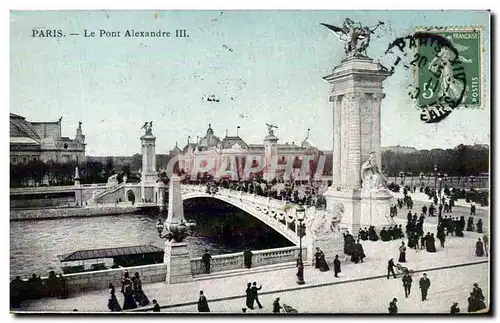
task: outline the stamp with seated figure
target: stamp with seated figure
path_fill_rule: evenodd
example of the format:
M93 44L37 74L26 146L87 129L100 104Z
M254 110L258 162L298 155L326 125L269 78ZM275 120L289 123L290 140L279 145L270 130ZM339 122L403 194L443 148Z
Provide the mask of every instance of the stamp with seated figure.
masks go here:
M448 40L458 53L458 57L445 47L435 54L432 60L428 61L429 53L432 49L427 46L419 46L415 58L419 64L414 64L418 87L424 91L418 98L419 106L426 106L436 98L446 93L452 98L458 97L463 94L458 107L479 108L484 107L485 101L484 66L483 29L479 27L441 27L439 28L418 29L427 33L436 34Z

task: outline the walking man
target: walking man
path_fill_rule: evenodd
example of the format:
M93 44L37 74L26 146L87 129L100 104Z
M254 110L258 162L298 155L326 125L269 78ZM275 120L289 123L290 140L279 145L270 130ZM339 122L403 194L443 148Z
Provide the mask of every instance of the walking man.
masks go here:
M458 302L454 302L450 309L450 314L458 314L460 312L460 308L458 306Z
M277 297L273 303L273 313L280 313L281 308L282 308L279 302L280 300L279 296L278 299Z
M421 288L422 301L426 300L427 298L428 289L430 288L431 283L425 272L419 282L419 284L420 290Z
M407 271L402 278L403 285L405 292L405 296L407 299L410 294L411 290L412 278Z
M396 275L394 271L394 267L396 267L396 265L394 263L393 258L391 258L388 263L388 266L387 271L388 269L387 275L387 279L391 278L390 277L391 272L393 276L395 279L396 277Z
M487 236L486 234L483 236L484 248L486 256L488 256L488 245L489 241Z
M262 288L262 286L261 285L258 289L256 283L257 282L253 282L253 285L251 289L253 294L254 299L260 309L264 308L263 307L260 302L258 298L258 290L261 290Z
M202 257L202 262L204 265L205 269L205 273L208 274L210 273L210 265L211 258L212 258L210 254L209 254L207 249L205 249L205 252Z
M334 271L335 275L334 276L338 278L338 273L342 272L341 271L341 263L338 257L338 255L335 255L334 264Z

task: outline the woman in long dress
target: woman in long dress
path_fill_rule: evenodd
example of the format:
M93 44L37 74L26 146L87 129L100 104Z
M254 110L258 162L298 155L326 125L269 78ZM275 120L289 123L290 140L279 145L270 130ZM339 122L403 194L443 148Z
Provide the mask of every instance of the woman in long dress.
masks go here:
M406 247L403 241L402 244L399 248L400 254L398 262L402 263L405 262L406 262Z
M484 251L484 246L482 240L481 242L481 238L478 238L478 241L476 243L476 256L480 257L484 256L485 252Z
M123 288L124 299L123 310L125 310L137 308L137 305L134 299L133 292L132 281L128 278L124 278L122 282L122 290Z
M118 312L122 310L121 306L120 306L115 294L115 288L113 284L111 283L109 283L110 294L110 298L108 300L108 308L113 312Z
M134 297L136 302L141 306L145 306L149 304L150 302L149 300L142 289L142 283L138 272L135 272L134 276L132 279Z

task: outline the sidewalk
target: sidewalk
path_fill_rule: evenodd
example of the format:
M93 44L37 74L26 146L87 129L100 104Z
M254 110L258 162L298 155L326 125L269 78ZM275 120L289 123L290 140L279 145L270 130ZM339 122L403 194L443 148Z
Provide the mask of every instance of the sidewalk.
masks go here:
M429 197L424 193L420 193L418 190L414 193L410 193L407 195L411 196L412 200L414 201L418 201L425 202L429 204L433 201L429 199ZM456 201L455 202L455 207L464 207L469 209L470 211L470 203L466 203L464 199L460 199ZM478 205L476 202L476 210L480 210L489 211L489 207L488 206L484 206ZM396 198L403 198L404 196L402 192L397 192L399 193L393 192L391 190L391 194Z
M339 278L334 277L332 264L334 255L326 255L331 268L330 272L321 272L308 265L304 272L306 285L300 286L296 284L296 269L292 268L265 272L252 273L250 269L248 274L209 280L202 280L179 284L170 285L163 283L148 284L143 286L144 291L150 300L156 299L163 308L177 307L194 303L198 300L199 290L203 290L210 302L245 297L246 283L255 281L262 286L261 295L283 291L340 283L379 278L387 273L387 260L392 257L397 262L399 253L398 248L403 240L397 240L388 242L362 242L367 257L364 263L355 264L342 259L342 272ZM464 238L448 237L444 250L439 248L437 253L428 253L424 250L416 251L412 249L407 251L407 262L403 265L414 271L430 270L434 268L446 267L488 261L487 257L478 258L474 255L475 241L479 235L475 233L466 232ZM55 298L24 302L20 311L72 311L75 307L81 312L107 312L108 289L75 295L65 300ZM116 295L122 305L123 298L118 288ZM142 312L151 306L137 309Z

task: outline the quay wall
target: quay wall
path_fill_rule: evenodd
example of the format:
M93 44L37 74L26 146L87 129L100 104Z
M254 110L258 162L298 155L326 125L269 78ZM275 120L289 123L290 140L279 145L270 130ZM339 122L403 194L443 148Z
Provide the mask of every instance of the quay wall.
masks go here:
M137 212L138 208L132 205L121 205L117 206L111 205L104 205L102 206L69 207L51 208L41 208L19 209L10 209L10 220L13 221L31 220L52 219L78 217L90 217L126 214Z
M141 278L143 284L155 283L160 282L164 282L166 278L166 265L162 263L158 264L121 268L79 273L68 274L64 275L67 285L68 291L71 297L72 294L85 292L95 290L107 289L110 282L114 284L116 291L119 292L121 288L121 280L126 269L133 278L134 273L138 272ZM48 277L42 277L43 282Z

